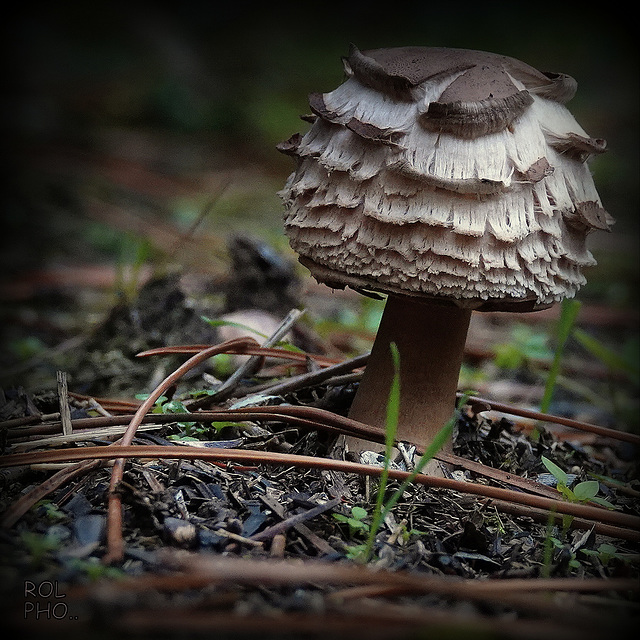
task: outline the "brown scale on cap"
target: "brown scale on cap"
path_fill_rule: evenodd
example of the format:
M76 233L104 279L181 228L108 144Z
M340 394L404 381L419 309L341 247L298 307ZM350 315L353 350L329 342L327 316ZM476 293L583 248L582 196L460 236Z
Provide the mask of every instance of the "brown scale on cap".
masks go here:
M563 74L543 73L515 59L491 53L459 49L413 47L360 51L353 46L344 62L347 80L334 91L309 96L314 121L307 134L294 136L279 148L297 159L297 167L281 193L286 207L285 229L292 246L316 279L333 287L385 293L389 296L372 355L349 416L382 427L391 372L389 342L396 342L400 350L403 386L399 438L424 446L451 415L471 310L530 311L545 308L575 293L586 282L581 270L596 263L586 246L586 237L593 229L608 229L614 221L601 206L587 163L591 155L605 151L606 142L588 137L564 105L576 93L576 81Z

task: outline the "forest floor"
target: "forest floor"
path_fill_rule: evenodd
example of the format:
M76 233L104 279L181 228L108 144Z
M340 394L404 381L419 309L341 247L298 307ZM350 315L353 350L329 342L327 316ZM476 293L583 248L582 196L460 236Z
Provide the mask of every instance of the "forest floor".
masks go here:
M408 471L402 459L396 459L382 501L397 500L369 539L380 482L380 468L335 458L335 438L356 428L345 417L364 363L357 355L373 336L362 319L370 305L349 294L332 295L312 285L304 292L313 317L350 307L358 322L314 323L298 319L286 331L297 350L256 351L252 333L228 324L201 321L217 289L226 295L259 280L264 299L285 300L295 275L283 276L283 263L265 261L264 246L244 240L232 246L243 253L225 285L183 275L149 278L136 294L117 305L87 332L30 363L35 380L52 379L49 389L5 386L2 405L3 528L1 532L4 620L23 634L173 637L216 631L217 637L312 638L412 638L435 632L457 637L597 639L610 632L629 638L638 621L639 480L637 470L637 435L617 429L616 416L574 396L577 385L589 383L592 388L626 387L624 378L582 356L568 355L563 365L575 392L561 393L552 416L535 412L541 389L534 356L509 336L511 323L526 328L528 339L557 322L557 310L534 320L483 315L472 322L461 381L475 393L459 410L455 426L453 455L435 454L445 464L443 477L419 475L397 492ZM148 394L178 370L131 438L120 478L111 492L118 443ZM259 364L221 392L223 379L247 361L231 354L179 371L180 364L205 346L219 344L221 353L255 353ZM522 360L511 370L496 366L497 343L510 345ZM135 353L168 345L201 345L187 353L135 357ZM582 316L592 326L626 322L589 307ZM567 472L564 481L575 492L561 495L543 457ZM595 482L598 498L607 500L608 508L579 497L578 484ZM251 321L247 316L222 316L231 321Z

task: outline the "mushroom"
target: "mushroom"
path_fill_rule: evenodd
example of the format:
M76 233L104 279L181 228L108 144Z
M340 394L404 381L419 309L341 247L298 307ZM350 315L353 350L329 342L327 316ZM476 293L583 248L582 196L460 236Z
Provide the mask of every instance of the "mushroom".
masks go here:
M387 397L393 371L389 343L396 342L400 355L401 393L397 439L425 447L452 415L471 311L536 311L572 296L586 282L581 269L596 264L584 241L593 229L608 230L614 220L602 207L586 161L606 148L604 140L589 138L564 105L575 94L576 82L567 75L541 72L511 57L463 49L408 47L360 51L353 45L344 61L346 81L333 91L309 96L312 126L305 135L296 134L277 148L296 158L297 166L280 193L285 205L285 230L292 248L317 280L334 288L350 287L361 292L388 295L375 343L348 416L368 424L384 428Z

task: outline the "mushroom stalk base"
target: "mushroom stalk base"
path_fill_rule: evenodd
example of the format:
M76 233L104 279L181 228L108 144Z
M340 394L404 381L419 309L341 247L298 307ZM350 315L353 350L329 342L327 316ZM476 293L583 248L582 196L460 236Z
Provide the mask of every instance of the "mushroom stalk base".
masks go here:
M393 374L393 365L389 343L396 343L400 356L400 401L397 440L417 444L420 449L428 445L451 417L455 408L458 381L471 314L471 310L389 296L367 366L349 413L350 418L380 428L385 428L387 402ZM347 445L351 451L378 449L373 443L355 438L347 438Z

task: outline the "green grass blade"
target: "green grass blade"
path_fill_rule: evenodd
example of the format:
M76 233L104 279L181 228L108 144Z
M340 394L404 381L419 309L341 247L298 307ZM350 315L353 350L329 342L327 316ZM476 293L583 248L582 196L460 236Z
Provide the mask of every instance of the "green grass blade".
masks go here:
M541 402L540 409L543 413L548 411L552 400L561 366L561 363L565 345L573 327L581 306L579 301L572 299L562 301L561 314L556 332L556 348L553 360L546 382L544 393Z
M402 496L407 487L412 483L425 466L437 453L442 448L452 435L457 419L457 410L445 425L441 428L425 451L411 474L404 480L385 505L381 515L382 521ZM466 401L465 397L459 404L460 407Z
M584 331L580 329L575 329L572 336L590 353L613 371L625 372L633 381L638 382L640 379L640 370L637 357L633 359L628 359L612 351L595 338Z
M367 541L365 547L363 560L367 562L371 556L377 532L384 518L383 509L384 496L388 479L390 463L398 425L400 397L400 355L396 344L391 342L390 347L393 364L394 374L388 397L385 430L385 449L384 464L376 499L376 503Z

